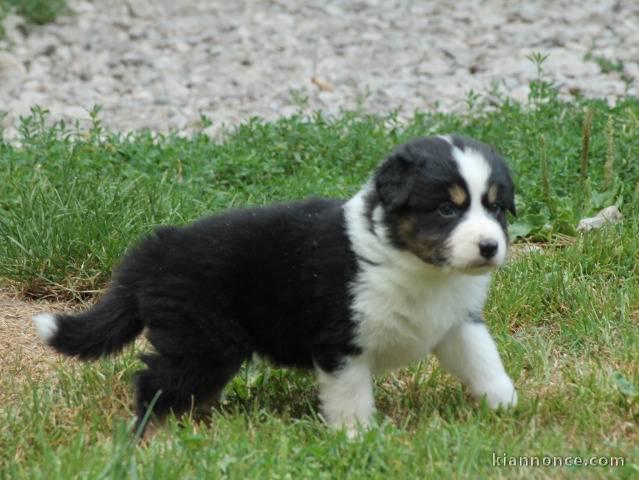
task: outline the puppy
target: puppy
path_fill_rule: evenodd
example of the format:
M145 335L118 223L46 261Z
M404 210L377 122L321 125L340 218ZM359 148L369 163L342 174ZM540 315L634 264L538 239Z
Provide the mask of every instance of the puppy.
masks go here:
M208 217L185 227L161 227L131 250L114 273L111 287L98 304L81 314L42 314L33 318L43 340L60 353L89 360L116 352L145 330L155 352L141 356L147 367L135 376L137 417L141 421L154 400L153 414L160 418L172 411L177 414L199 404L215 401L246 359L256 352L278 365L315 369L323 415L328 424L354 432L358 426L368 425L374 412L373 375L415 362L434 352L443 367L467 385L474 396L485 397L491 408L514 406L518 397L481 316L489 288L491 271L504 263L508 246L506 210L515 214L513 182L505 162L488 146L456 135L417 139L402 145L384 161L360 191L351 200L315 199L267 207L236 210Z

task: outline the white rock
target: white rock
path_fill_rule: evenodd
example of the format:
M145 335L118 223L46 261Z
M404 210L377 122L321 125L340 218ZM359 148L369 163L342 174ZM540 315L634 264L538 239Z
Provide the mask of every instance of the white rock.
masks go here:
M528 3L524 3L519 10L519 15L522 20L526 22L532 22L536 20L540 14L543 14L536 5Z
M285 117L289 117L296 114L299 110L299 107L292 105L289 105L282 107L276 111L278 115Z
M50 102L50 97L44 93L33 91L27 91L22 94L17 101L12 103L10 111L14 114L14 119L18 120L20 116L24 117L29 116L31 112L31 108L37 105L43 107L47 107Z
M57 37L53 35L49 34L38 36L34 36L30 37L28 44L29 50L31 55L36 56L43 55L50 56L55 52L58 41Z
M635 31L632 32L627 35L625 39L625 43L629 45L639 45L639 31L637 31L635 26Z
M416 64L415 71L417 74L430 76L433 77L440 77L454 70L454 66L453 66L451 61L447 61L442 58L434 58L434 59L421 62Z
M13 44L18 44L22 42L24 37L22 33L25 21L22 17L9 12L4 18L2 22L2 28L6 40Z
M69 9L76 14L83 14L90 13L95 11L95 7L89 2L84 0L69 0L68 5Z
M125 0L130 13L133 17L146 18L151 18L154 14L154 10L152 4L147 0Z
M316 7L288 0L273 2L218 2L198 0L120 0L116 1L68 0L74 15L64 15L48 26L24 29L22 19L11 15L4 23L10 34L0 42L0 51L7 50L21 66L9 81L0 80L0 109L24 112L27 100L36 100L45 106L91 108L86 102L103 103L102 121L117 129L158 128L196 128L199 109L214 116L216 122L238 122L254 114L270 119L297 111L291 90L300 98L307 97L308 111L319 109L336 114L340 109L361 107L382 115L401 106L403 113L437 107L447 111L465 111L467 92L471 88L484 96L497 81L503 94L526 102L529 82L537 77L535 67L525 56L535 52L551 54L543 67L548 79L557 82L563 99L575 91L615 101L627 89L618 72L602 73L596 62L583 59L588 52L624 61L624 75L639 78L637 14L636 2L566 2L550 7L548 2L526 2L522 7L499 0L464 2L386 2L379 0L318 3ZM330 81L335 91L322 92L310 82L311 76ZM627 93L636 94L636 85L631 85ZM38 97L19 95L27 90Z
M60 62L67 63L72 60L73 54L71 47L70 47L66 45L61 45L63 46L60 46L56 49L55 54L56 59Z
M600 68L596 63L584 61L583 57L579 54L562 49L552 49L546 61L543 66L544 70L551 76L558 72L570 77L581 78L596 75L600 72Z
M5 115L0 115L0 125L3 130L5 129L9 129L13 124L15 120L14 116L16 114L8 113Z
M606 225L619 223L623 217L617 206L613 205L605 208L598 213L595 217L585 218L580 221L577 227L577 231L589 231L594 229L598 229Z
M70 106L66 106L52 113L56 113L62 116L71 121L78 120L89 120L90 116L87 108L72 105Z
M9 53L5 52L0 52L0 95L13 95L18 92L22 83L26 76L26 70L23 64L15 57Z
M521 103L527 103L530 93L530 89L528 84L522 84L514 89L511 94L512 98Z
M639 63L629 62L628 62L624 64L624 73L625 75L633 78L637 81L639 81Z
M133 92L133 98L144 103L151 103L153 100L153 95L150 91L146 90L138 90Z

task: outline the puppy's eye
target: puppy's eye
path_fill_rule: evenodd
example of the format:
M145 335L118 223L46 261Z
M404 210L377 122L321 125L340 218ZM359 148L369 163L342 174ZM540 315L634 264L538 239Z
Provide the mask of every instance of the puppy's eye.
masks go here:
M456 216L458 213L458 207L451 203L444 203L439 206L437 211L442 217L449 218Z
M499 214L503 209L503 207L500 203L496 202L491 204L488 206L489 211L495 214Z

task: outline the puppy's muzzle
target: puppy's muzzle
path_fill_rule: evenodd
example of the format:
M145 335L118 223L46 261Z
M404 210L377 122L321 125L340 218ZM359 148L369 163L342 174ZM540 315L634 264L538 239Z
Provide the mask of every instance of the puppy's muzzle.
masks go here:
M479 242L479 250L480 254L484 259L488 260L492 258L497 254L498 248L498 242L493 239L484 239Z

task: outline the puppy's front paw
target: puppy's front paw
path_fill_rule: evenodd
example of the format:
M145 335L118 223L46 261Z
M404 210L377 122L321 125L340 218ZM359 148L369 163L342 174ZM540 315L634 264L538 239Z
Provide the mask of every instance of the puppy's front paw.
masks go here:
M514 408L517 404L518 398L517 393L514 387L511 379L507 375L503 375L488 382L476 386L473 390L473 395L477 398L486 397L486 400L490 408L494 409L503 408Z
M345 418L343 417L336 421L329 421L328 424L332 429L344 431L348 439L356 439L364 432L371 428L373 422L372 415L362 419L352 418Z

